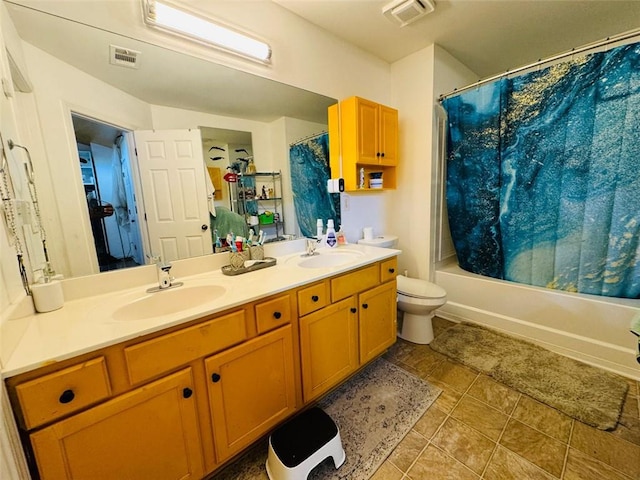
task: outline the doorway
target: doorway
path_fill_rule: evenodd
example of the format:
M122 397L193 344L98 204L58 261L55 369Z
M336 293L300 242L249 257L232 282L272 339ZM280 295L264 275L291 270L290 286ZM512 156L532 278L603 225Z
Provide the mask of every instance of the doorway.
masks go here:
M137 266L145 264L145 255L139 221L129 148L131 132L103 122L77 114L72 114L72 118L78 153L80 172L83 182L98 264L101 272Z

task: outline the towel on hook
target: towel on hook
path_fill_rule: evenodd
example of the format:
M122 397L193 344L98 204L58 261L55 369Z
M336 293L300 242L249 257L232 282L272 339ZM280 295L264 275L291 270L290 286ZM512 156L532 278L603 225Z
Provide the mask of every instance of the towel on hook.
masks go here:
M205 179L207 194L207 202L209 213L214 217L216 217L215 196L215 188L213 184L212 180L207 169L205 164Z

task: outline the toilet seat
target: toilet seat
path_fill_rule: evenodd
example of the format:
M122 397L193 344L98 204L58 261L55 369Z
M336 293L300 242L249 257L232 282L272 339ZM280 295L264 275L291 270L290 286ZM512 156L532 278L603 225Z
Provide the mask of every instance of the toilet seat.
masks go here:
M435 284L422 279L410 278L403 275L397 275L397 292L406 296L421 299L437 299L446 297L446 291L441 287Z

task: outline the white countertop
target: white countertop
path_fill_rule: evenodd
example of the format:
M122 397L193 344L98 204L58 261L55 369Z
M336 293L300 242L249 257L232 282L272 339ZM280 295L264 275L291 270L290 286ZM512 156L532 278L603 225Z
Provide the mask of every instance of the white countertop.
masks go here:
M147 294L146 290L158 283L148 283L110 292L67 300L61 309L46 313L38 313L3 322L1 334L5 356L3 360L2 377L7 378L55 362L89 352L225 310L259 299L397 255L402 252L396 250L350 244L333 249L319 249L320 254L356 252L358 256L352 261L335 267L304 268L297 265L302 252L278 256L276 265L236 276L223 275L220 268L182 277L175 270L176 281L184 282L183 287ZM214 300L202 301L191 307L187 305L176 313L169 313L144 319L115 319L114 314L118 308L129 304L134 300L154 295L160 296L172 291L207 285L224 286L224 293ZM93 275L92 282L100 282L105 274ZM120 278L126 274L120 271Z

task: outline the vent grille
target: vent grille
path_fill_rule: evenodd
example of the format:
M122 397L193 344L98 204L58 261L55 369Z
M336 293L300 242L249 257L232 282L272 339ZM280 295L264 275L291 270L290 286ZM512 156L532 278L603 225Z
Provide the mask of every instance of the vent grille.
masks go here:
M141 52L116 46L114 45L110 45L110 64L136 69L139 67L139 56Z

